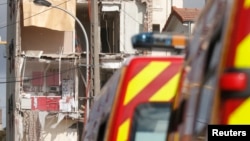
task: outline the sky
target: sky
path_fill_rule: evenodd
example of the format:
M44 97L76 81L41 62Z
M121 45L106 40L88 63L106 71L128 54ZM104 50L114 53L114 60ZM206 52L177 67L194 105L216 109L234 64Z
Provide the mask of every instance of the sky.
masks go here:
M5 27L7 24L6 20L7 12L7 0L0 0L0 35L2 40L4 41L8 40L6 38L7 35L6 30L8 29L2 27ZM5 45L0 45L0 82L5 82L6 80L6 67L2 67L2 66L6 66L6 58L3 57L6 55ZM185 8L201 8L204 6L205 0L183 0L183 4ZM0 108L3 109L3 113L5 113L6 113L6 85L0 83ZM5 114L3 116L3 127L7 126L5 122L6 120Z
M205 4L205 0L183 0L183 4L185 8L202 8Z
M7 13L7 0L0 0L0 34L2 42L8 40L6 39L7 33L6 34L7 29L2 27L7 25L6 19ZM4 58L6 50L5 49L5 45L0 45L0 78L0 82L2 82L6 81L6 67L2 67L5 66L6 66L6 58ZM6 111L6 85L0 83L0 107L3 111L2 110L3 116L3 128L6 127L6 119L5 115Z

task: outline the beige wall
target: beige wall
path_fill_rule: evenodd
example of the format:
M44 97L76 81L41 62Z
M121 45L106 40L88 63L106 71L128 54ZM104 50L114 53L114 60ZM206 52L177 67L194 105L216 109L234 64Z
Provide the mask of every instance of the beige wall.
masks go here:
M76 121L74 121L70 119L66 119L61 121L60 124L57 125L56 128L53 128L50 126L56 123L56 118L47 118L45 126L45 130L42 131L41 137L41 141L77 141L78 136L77 134L77 130L72 128L68 128Z
M61 52L62 46L63 48L63 53L66 54L74 52L73 44L74 44L73 36L73 32L67 32L51 30L44 28L40 28L29 26L31 27L25 27L20 30L22 30L21 35L21 39L22 45L21 43L22 51L31 50L43 50L43 53L48 54L58 54Z

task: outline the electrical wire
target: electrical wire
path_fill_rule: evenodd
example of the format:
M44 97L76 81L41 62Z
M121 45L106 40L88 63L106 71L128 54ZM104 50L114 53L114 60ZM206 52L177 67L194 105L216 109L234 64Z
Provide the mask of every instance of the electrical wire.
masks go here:
M121 10L124 14L128 16L134 21L139 24L143 24L141 22L137 20L132 16L122 9ZM48 8L50 9L47 9L39 13L33 15L22 20L25 20L33 17L43 13L47 11L52 9L53 8ZM21 21L16 21L16 22L9 24L8 24L4 26L0 26L0 29L5 28L12 25L19 23ZM55 6L58 6L68 2L72 0L67 0L69 1L66 1ZM2 3L5 4L9 4L7 3Z
M5 80L8 79L15 79L18 77L0 77L0 80L3 79ZM82 67L86 67L86 65L82 64L78 67L73 67L76 69L80 69ZM93 66L95 65L91 65L89 66L93 68L96 67L100 67L103 65L99 64L101 65L97 65ZM6 83L8 82L4 82L2 81L3 82L0 81L0 85L1 83ZM71 70L73 70L72 67ZM29 77L28 75L27 77ZM50 75L49 74L49 76L50 76ZM31 77L31 76L30 75L30 77ZM19 81L18 80L18 82L19 82Z
M9 3L0 3L0 5L7 5Z
M0 84L7 83L15 83L25 81L35 80L38 79L45 78L56 75L54 74L50 74L52 75L42 75L38 77L33 77L28 79L22 80L16 80L10 81L0 82ZM55 73L57 74L61 74L66 73L72 70L74 70L79 68L81 67L74 67L72 68L63 70L59 73ZM27 77L29 77L28 75ZM17 78L16 76L15 78Z
M123 13L129 17L134 21L139 24L143 24L141 22L137 20L132 16L128 13L122 9L120 9Z
M31 17L28 17L24 19L23 20L23 21L31 18L41 14L47 11L52 9L53 7L50 8L45 10L30 16ZM9 26L11 26L16 24L20 22L21 21L17 21L15 22L14 22L10 24L4 25L6 26L1 26L0 29L5 28ZM59 6L72 0L68 0L66 1L61 3L57 5L54 6Z

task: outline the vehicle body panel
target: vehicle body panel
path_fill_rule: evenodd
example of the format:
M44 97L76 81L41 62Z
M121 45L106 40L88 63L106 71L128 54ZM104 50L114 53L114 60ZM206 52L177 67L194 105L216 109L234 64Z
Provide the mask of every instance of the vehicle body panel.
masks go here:
M113 141L122 140L135 140L130 137L131 136L133 120L135 118L135 114L136 108L140 105L147 103L171 103L175 95L180 75L180 71L182 66L183 61L183 57L178 56L174 57L165 57L139 56L137 57L133 57L127 60L124 64L111 78L105 85L102 89L100 95L96 98L87 123L85 129L84 137L84 141L95 141L101 138L101 140ZM100 129L103 123L105 123L104 130L100 131ZM101 132L103 132L101 136L100 135Z
M183 80L179 86L178 91L174 105L174 112L179 111L179 114L176 114L174 119L177 119L171 127L168 137L168 141L178 141L205 140L206 132L208 124L250 124L250 117L245 113L249 112L250 106L250 91L249 87L250 71L250 65L249 61L250 53L250 7L249 0L217 0L215 1L209 1L195 24L194 32L187 47L188 48L185 60L185 64L183 72L187 74L180 78ZM225 80L232 80L237 81L230 83Z

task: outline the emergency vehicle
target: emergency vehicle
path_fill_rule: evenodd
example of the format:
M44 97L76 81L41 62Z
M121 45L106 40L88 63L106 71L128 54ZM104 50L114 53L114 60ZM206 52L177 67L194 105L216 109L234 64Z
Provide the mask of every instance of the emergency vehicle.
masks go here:
M120 69L117 70L106 83L102 89L99 95L95 97L94 103L91 109L90 114L84 129L83 141L90 141L153 141L151 140L163 141L166 139L168 127L172 106L172 101L175 95L178 82L183 61L183 55L177 55L179 53L185 48L187 38L184 36L178 36L176 35L170 36L158 33L142 33L134 36L132 39L132 43L135 48L160 48L167 51L175 52L176 55L167 56L149 56L145 55L139 56L134 56L126 60Z
M206 139L207 127L208 124L221 124L225 125L236 124L250 124L250 116L249 112L250 106L250 60L250 0L214 0L208 2L196 22L192 37L187 46L188 50L185 59L184 67L182 76L174 104L167 141L189 141L204 140Z

